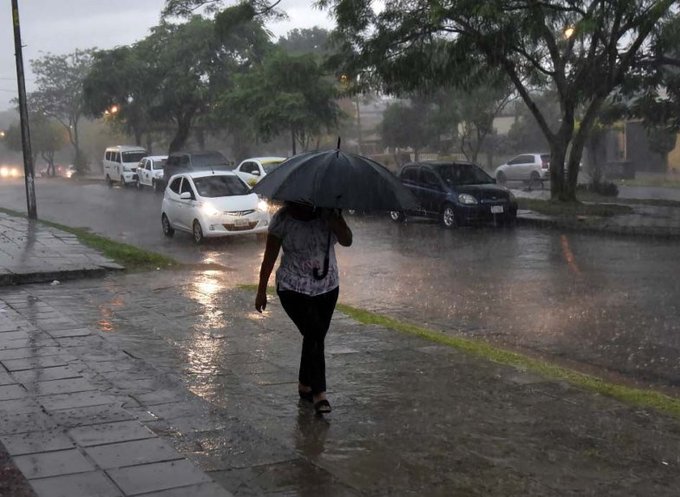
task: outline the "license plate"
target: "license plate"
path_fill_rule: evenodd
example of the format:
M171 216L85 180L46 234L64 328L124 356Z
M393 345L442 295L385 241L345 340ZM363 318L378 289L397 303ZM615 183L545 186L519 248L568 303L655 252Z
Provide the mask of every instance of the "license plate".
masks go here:
M240 227L245 226L249 224L249 222L248 220L243 218L239 218L234 221L234 225L238 227Z
M504 210L503 206L491 206L490 209L492 214L499 214L504 212Z

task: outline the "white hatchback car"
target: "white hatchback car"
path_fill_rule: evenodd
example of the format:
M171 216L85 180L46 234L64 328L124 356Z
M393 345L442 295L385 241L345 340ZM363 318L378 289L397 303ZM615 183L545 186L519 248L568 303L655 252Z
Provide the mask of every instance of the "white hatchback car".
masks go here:
M195 242L200 243L207 237L213 237L265 233L270 221L269 204L250 191L247 184L232 171L203 171L199 172L186 172L172 176L165 190L161 216L163 232L168 237L173 236L176 229L192 233Z
M504 185L509 181L521 181L527 183L529 187L543 186L543 182L549 180L550 174L550 154L546 153L532 153L518 155L498 167L495 172L495 177L498 184Z
M162 156L148 156L143 158L137 166L136 176L137 174L136 183L137 187L140 189L145 186L153 188L155 191L157 188L157 180L162 179L164 172L164 168L167 158L166 154Z
M258 182L267 174L281 163L287 159L283 157L257 157L243 160L234 170L235 173L250 185L252 186Z

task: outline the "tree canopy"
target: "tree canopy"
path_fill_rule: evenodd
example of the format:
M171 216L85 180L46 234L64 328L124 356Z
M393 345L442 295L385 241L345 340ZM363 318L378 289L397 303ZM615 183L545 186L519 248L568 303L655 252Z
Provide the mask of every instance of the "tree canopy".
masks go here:
M553 198L574 200L578 169L584 144L603 103L617 91L633 80L635 71L656 71L661 60L656 49L666 26L678 17L676 0L628 0L616 2L597 0L507 0L434 2L427 0L387 3L380 12L373 10L370 0L320 0L320 5L331 9L338 23L337 35L344 43L344 54L356 54L349 66L369 68L387 91L426 90L453 83L470 88L491 68L503 70L536 120L551 149L551 187ZM560 107L560 123L554 128L534 101L532 89L554 86ZM566 179L564 173L565 158L567 162Z

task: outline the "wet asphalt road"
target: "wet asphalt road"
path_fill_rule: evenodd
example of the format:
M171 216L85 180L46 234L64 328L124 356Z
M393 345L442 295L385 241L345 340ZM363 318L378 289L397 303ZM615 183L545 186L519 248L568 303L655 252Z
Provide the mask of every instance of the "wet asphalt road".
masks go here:
M677 242L576 234L522 227L512 229L476 228L445 231L432 222L411 222L400 226L378 217L353 217L349 221L355 233L354 247L338 249L341 274L341 301L382 312L459 335L484 339L575 364L582 369L619 374L644 384L680 387L680 252ZM57 180L37 179L38 217L72 226L88 227L106 236L170 255L185 263L214 262L227 268L221 275L233 283L255 283L264 245L253 236L214 241L197 248L188 234L176 234L173 239L163 238L159 218L161 196L148 191L107 187L102 183L73 183ZM0 185L0 206L25 211L23 182L6 182Z

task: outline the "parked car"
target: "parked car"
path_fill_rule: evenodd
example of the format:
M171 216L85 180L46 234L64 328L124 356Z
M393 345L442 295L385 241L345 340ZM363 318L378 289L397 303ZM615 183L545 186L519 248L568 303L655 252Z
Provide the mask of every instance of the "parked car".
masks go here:
M192 171L221 171L233 169L233 166L223 154L218 151L201 151L199 152L174 152L169 155L165 163L163 177L157 180L158 187L156 191L164 191L171 177L178 173Z
M155 191L157 188L157 181L162 180L164 172L164 168L167 158L164 154L159 156L148 156L143 158L139 163L137 167L137 171L136 184L138 189L141 189L145 186L153 188Z
M252 186L258 182L267 174L284 161L287 159L283 157L255 157L243 161L233 170L247 183Z
M106 148L102 163L106 182L110 186L115 182L119 182L123 187L136 181L136 172L137 166L141 159L147 155L147 151L143 147L121 145Z
M398 175L403 184L413 193L422 209L415 212L392 211L389 216L396 222L403 222L408 214L438 218L445 227L449 228L460 225L485 222L495 222L500 225L515 222L517 211L517 203L515 197L507 188L497 185L494 179L474 163L462 162L429 161L417 163L410 163L403 166Z
M527 184L531 189L539 186L543 189L544 181L549 181L550 169L550 153L530 153L516 156L498 167L495 172L495 177L498 184L504 185L509 181L521 181Z
M195 242L200 244L205 238L249 234L266 233L270 221L269 204L258 197L241 178L231 171L203 171L181 173L171 177L163 198L161 217L163 233L170 238L176 230L186 231L192 234Z

